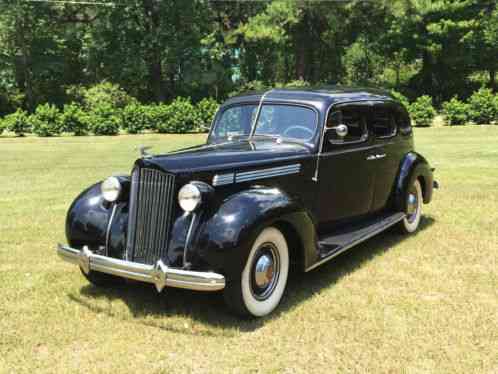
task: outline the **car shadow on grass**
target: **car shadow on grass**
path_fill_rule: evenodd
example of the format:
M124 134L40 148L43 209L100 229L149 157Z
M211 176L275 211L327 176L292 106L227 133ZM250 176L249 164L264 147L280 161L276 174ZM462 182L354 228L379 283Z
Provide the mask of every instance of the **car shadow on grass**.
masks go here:
M89 284L82 287L79 294L68 294L71 300L84 306L93 312L106 314L111 317L179 333L209 336L236 336L241 332L253 331L309 299L314 295L338 282L342 277L360 268L370 261L386 252L409 237L398 233L394 227L343 253L331 261L308 273L292 272L289 278L286 292L279 307L269 316L264 318L245 320L231 314L224 305L222 292L207 293L169 288L158 295L153 286L136 282L128 282L122 286L111 288L98 288ZM131 315L123 316L112 308L109 302L117 299L124 301ZM434 217L422 216L418 232L413 235L420 235L435 222ZM177 317L187 317L191 324L179 322ZM173 321L167 321L169 316Z

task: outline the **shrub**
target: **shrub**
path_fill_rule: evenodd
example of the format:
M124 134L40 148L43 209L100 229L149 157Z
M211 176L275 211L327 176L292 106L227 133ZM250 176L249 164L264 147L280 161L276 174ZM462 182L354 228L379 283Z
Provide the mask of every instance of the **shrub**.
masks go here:
M80 136L88 134L89 127L87 114L83 110L80 105L75 103L65 104L63 112L61 116L61 123L63 131L67 132L72 133L77 136Z
M243 83L235 90L229 93L228 97L232 97L245 92L252 91L264 91L269 90L274 87L279 88L304 88L312 86L309 82L301 79L297 79L299 80L294 80L286 83L282 82L276 82L273 84L268 84L262 81L257 80L249 81Z
M214 99L210 98L205 98L196 105L197 115L200 121L199 131L204 131L209 128L220 105Z
M19 108L16 112L6 116L3 121L5 129L9 131L13 132L18 136L24 136L24 134L30 131L30 124L29 117L26 111Z
M90 87L78 86L71 86L66 92L70 98L81 103L87 110L92 110L96 107L105 104L107 104L115 108L119 108L121 109L130 104L137 102L136 99L126 93L119 85L108 82L102 82Z
M163 104L155 104L148 106L147 110L151 120L150 129L154 131L161 132L165 132L167 124L167 119L170 115L170 109L169 105Z
M470 97L468 102L470 107L470 118L478 124L488 124L498 119L498 105L497 100L495 96L490 89L482 88L477 91Z
M275 87L280 88L305 88L310 87L311 84L309 82L302 79L297 79L299 80L295 80L285 83L277 83L276 82Z
M156 123L157 131L161 133L184 133L196 131L199 121L196 111L189 98L183 98L179 97L168 105L158 105L154 116Z
M2 134L6 127L6 122L4 118L0 118L0 135Z
M92 111L88 113L88 121L90 130L96 135L117 135L122 122L120 113L113 106L108 103L104 103L95 107L94 107Z
M30 120L32 127L32 131L37 135L43 137L55 136L60 135L63 129L62 127L59 109L53 105L46 103L48 104L39 105L36 110L34 114L30 116Z
M410 106L410 104L408 98L398 91L392 90L390 92L392 96L393 97L398 101L408 110Z
M466 124L469 120L469 113L470 109L469 105L459 100L454 96L450 101L443 103L442 107L445 118L448 125L462 125Z
M410 104L409 109L412 119L417 126L430 126L435 116L436 112L432 104L432 97L425 95L419 97L416 101Z
M149 107L134 103L125 107L122 112L122 126L128 133L135 134L147 129L151 128L152 121L150 112Z

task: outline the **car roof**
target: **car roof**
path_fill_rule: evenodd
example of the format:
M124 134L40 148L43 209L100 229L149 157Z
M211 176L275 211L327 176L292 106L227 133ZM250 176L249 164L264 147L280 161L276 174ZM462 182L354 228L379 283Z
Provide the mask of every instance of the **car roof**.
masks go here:
M357 101L397 101L388 91L377 89L356 87L358 88L335 86L323 86L319 87L293 88L276 88L265 91L251 91L242 93L227 100L223 106L247 102L259 102L263 94L266 101L270 102L275 101L281 101L307 104L322 108L327 107L334 103Z

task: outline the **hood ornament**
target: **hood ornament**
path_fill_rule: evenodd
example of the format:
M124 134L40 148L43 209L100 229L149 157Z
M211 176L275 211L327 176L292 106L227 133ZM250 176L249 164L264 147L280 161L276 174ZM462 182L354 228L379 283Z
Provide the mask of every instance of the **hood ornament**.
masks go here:
M141 159L142 158L150 158L154 155L147 151L153 147L148 146L144 146L142 145L138 147L138 151L139 151Z

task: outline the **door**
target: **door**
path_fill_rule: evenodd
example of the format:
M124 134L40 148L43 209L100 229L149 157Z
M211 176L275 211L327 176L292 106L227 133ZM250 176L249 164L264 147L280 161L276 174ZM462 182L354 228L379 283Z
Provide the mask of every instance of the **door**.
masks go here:
M397 131L395 106L388 103L379 102L373 103L371 115L368 118L368 126L374 138L374 142L376 146L375 158L371 161L372 170L375 170L375 191L371 211L379 211L386 207L393 190L396 176L399 168L399 164L402 156L402 150L399 141L399 136Z
M369 133L366 120L370 107L369 103L335 105L330 111L328 116L321 154L319 155L318 174L319 193L317 204L317 208L320 231L328 231L338 224L358 216L366 214L370 211L374 189L374 173L369 159L375 146ZM342 124L346 125L348 130L346 136L340 137L334 127Z

